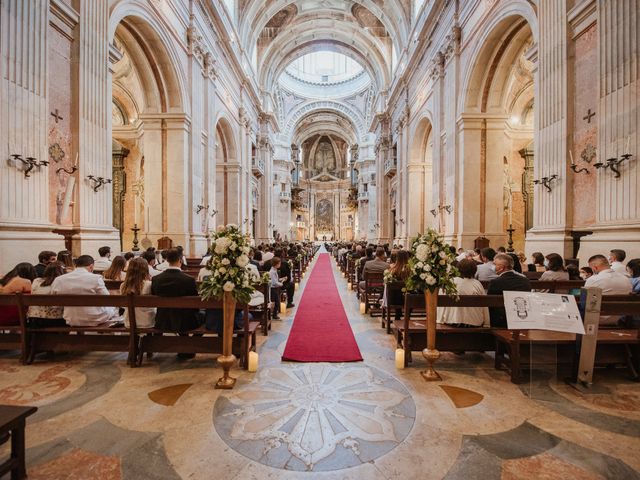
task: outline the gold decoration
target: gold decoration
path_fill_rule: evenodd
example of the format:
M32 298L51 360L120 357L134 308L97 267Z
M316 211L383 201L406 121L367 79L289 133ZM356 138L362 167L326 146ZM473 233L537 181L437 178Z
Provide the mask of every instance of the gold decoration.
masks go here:
M223 376L217 381L215 389L232 389L237 379L230 377L229 372L236 359L232 352L232 339L233 335L236 301L231 292L225 291L223 294L223 316L224 320L223 343L223 354L217 360L223 369Z
M428 363L428 368L420 373L426 381L442 381L441 376L435 371L433 364L440 358L440 353L436 348L436 321L438 297L438 293L437 289L433 291L426 289L424 291L426 310L426 318L427 348L422 351L423 355Z

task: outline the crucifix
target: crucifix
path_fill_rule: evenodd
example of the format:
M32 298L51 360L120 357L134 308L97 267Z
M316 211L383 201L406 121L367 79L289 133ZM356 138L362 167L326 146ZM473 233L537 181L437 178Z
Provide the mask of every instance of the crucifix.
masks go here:
M51 112L51 115L55 118L55 122L58 123L59 120L63 120L63 117L60 116L59 113L58 109L56 108L54 112Z
M587 120L587 121L590 125L592 117L596 115L596 113L591 111L590 107L589 109L586 116L582 118L584 119L582 120Z

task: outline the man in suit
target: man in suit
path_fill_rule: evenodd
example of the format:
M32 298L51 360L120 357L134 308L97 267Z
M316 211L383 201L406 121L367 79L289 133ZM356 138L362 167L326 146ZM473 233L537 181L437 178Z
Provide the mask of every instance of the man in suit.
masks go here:
M76 267L73 271L55 278L51 288L51 294L96 295L110 295L101 276L93 273L94 265L94 259L88 255L81 255L76 261ZM69 326L91 326L106 325L120 320L117 307L64 307L63 317Z
M481 250L480 257L483 263L477 267L477 271L475 277L478 281L492 281L498 277L495 267L494 260L496 253L494 249L488 247Z
M497 254L493 260L498 277L491 281L487 293L489 295L502 295L504 291L531 291L531 284L528 278L514 271L514 261L512 257L507 254ZM507 328L506 313L504 307L493 307L489 309L491 326L499 328Z
M364 293L366 285L365 280L372 274L379 274L383 273L389 268L389 264L385 261L386 255L384 247L377 247L374 259L366 262L363 269L363 280L359 284L360 291Z
M169 265L165 271L152 278L151 290L150 294L165 297L198 296L198 292L195 279L181 271L182 260L178 249L171 249L167 251L167 261ZM155 327L163 330L180 333L197 328L202 323L200 318L198 309L158 308L155 320Z
M293 302L293 298L295 291L295 287L294 282L292 282L291 268L287 259L286 256L283 256L283 249L276 249L274 258L277 257L281 258L281 264L278 270L279 277L284 278L283 284L283 288L287 295L287 308L291 308L295 306Z

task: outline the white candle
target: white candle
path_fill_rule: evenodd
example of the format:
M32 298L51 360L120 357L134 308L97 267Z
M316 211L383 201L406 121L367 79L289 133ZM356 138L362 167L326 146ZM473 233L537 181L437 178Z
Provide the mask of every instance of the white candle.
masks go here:
M248 371L251 372L256 372L258 367L259 357L258 353L251 351L250 353L249 351L248 362Z
M397 369L404 369L405 367L405 353L403 349L399 348L395 350L395 365Z
M570 148L569 153L572 166L575 163L573 158L572 151Z
M352 286L351 282L348 282L348 290L351 290Z
M630 141L630 136L628 136L627 139L625 151L624 150L623 154L627 154L629 153Z
M287 308L287 303L285 302L281 302L280 306L280 310L282 314L286 314Z
M360 313L363 314L365 313L366 309L365 303L363 302L361 302L360 305Z
M77 152L74 166L77 167L78 167L78 165L79 153Z

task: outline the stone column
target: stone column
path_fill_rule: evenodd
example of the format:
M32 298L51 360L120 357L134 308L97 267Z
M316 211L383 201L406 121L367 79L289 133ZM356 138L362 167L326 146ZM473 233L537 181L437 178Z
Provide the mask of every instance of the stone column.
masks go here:
M3 0L0 4L0 28L2 32L0 72L0 147L3 159L0 163L0 262L0 271L6 272L18 262L25 261L35 262L38 251L45 249L55 250L65 248L63 239L52 234L49 213L49 188L47 167L32 170L30 177L25 178L23 165L19 161L9 160L11 154L20 154L22 158L33 157L39 160L48 160L47 143L47 124L50 114L47 98L47 44L49 7L48 2L25 2L21 0Z

